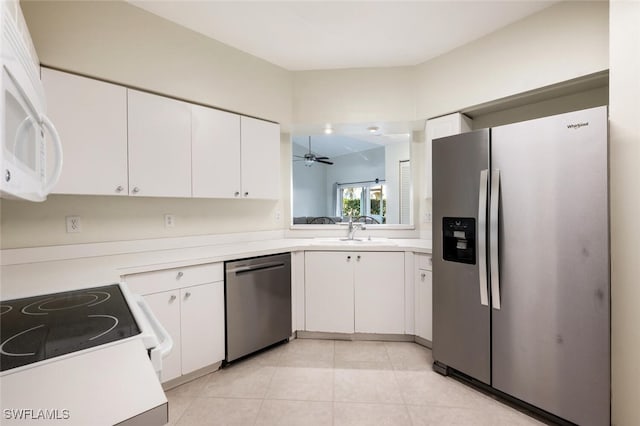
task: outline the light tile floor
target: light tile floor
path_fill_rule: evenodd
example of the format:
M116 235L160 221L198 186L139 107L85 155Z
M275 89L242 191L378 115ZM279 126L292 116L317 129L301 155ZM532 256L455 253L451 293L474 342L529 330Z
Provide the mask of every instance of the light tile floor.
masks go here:
M441 376L431 370L432 359L430 350L414 343L404 342L374 342L297 339L230 365L223 369L168 391L170 424L182 426L191 425L283 425L299 426L330 425L340 426L347 425L499 425L510 426L541 425L538 421L506 405L451 378Z

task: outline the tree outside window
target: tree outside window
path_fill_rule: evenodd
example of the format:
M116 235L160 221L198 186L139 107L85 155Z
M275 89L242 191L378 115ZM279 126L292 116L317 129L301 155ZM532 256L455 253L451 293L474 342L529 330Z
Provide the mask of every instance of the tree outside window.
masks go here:
M352 217L355 221L360 217L368 216L374 219L379 223L386 223L386 209L387 205L385 185L373 181L369 184L364 184L352 185L348 184L338 185L338 191L337 195L338 199L338 216L345 218Z

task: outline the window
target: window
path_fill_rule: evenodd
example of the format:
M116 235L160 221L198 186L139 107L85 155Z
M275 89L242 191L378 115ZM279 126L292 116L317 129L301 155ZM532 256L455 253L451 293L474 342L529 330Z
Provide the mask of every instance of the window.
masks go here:
M336 214L346 220L348 217L352 217L354 221L358 221L373 224L382 224L386 223L387 196L386 185L380 181L376 179L376 181L351 183L337 184L337 209Z

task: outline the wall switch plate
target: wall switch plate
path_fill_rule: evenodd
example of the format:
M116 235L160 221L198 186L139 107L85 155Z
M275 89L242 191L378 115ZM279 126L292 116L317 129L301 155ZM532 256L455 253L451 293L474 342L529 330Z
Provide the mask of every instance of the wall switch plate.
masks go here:
M165 228L171 228L175 227L175 219L174 215L170 214L165 214L164 217Z
M80 216L67 216L65 217L66 223L66 232L69 233L77 233L81 232L81 220Z

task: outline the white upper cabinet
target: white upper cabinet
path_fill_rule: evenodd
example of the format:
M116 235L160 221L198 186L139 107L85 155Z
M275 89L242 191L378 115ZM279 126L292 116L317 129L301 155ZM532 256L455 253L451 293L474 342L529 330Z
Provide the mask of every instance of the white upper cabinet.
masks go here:
M115 195L128 195L127 154L127 89L120 86L49 69L42 68L42 77L47 99L49 116L55 124L61 138L64 154L64 163L60 180L54 188L52 193L67 194Z
M241 177L240 166L241 162L240 135L240 119L239 115L200 106L192 105L192 173L193 197L228 198L241 197Z
M433 139L464 133L472 130L472 120L460 113L455 113L427 120L425 127L425 165L424 198L432 198L432 143Z
M128 129L129 147L128 151L129 169L129 191L130 195L144 196L191 197L191 104L159 96L128 89Z
M269 122L213 109L194 105L192 109L192 159L193 197L267 199L277 199L280 195L280 138L279 125Z
M241 120L241 155L242 197L256 199L278 199L280 195L280 128L278 124L243 116Z
M61 179L52 192L64 194L114 195L170 197L278 199L280 195L280 129L278 124L189 103L59 71L43 68L42 76L47 96L49 113L61 136L64 153L64 162Z

